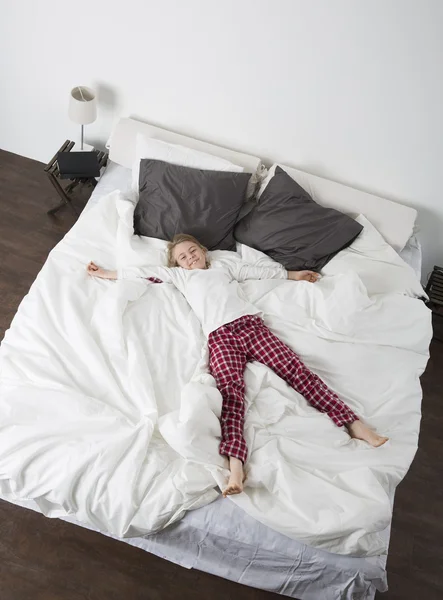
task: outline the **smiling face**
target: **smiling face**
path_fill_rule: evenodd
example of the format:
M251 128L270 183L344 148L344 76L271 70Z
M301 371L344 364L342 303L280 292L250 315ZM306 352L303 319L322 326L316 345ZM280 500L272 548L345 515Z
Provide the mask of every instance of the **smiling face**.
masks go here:
M190 241L183 241L175 246L173 250L173 256L178 266L188 270L201 269L207 268L206 261L206 253L197 243Z

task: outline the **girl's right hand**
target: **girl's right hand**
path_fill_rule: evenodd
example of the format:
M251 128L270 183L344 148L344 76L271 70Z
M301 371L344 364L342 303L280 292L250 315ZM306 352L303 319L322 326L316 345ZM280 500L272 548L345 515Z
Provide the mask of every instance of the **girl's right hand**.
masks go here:
M87 266L87 271L88 275L105 279L117 279L117 275L116 271L107 270L100 267L91 261Z

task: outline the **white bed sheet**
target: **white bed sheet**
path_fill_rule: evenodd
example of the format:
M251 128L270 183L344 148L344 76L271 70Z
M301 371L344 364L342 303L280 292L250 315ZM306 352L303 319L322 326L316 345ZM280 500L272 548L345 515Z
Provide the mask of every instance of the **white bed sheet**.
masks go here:
M188 512L181 521L173 524L161 532L150 536L121 539L106 533L110 537L129 544L186 568L192 568L216 575L244 585L303 600L373 600L377 591L387 591L386 556L372 557L366 559L347 557L322 551L297 542L267 527L245 513L233 503L220 497L215 502L196 510ZM8 500L19 506L41 512L34 501ZM96 531L100 531L87 526L70 517L61 517L66 521ZM383 535L390 536L387 529Z
M355 592L365 590L363 597L371 597L377 588L380 592L386 589L385 556L362 559L344 557L315 549L288 538L252 519L232 502L228 504L221 499L200 509L187 513L181 521L155 536L139 539L142 548L185 566L191 566L241 582L244 577L244 566L235 561L227 567L226 556L220 560L224 552L223 547L216 550L219 546L218 539L229 540L230 551L234 556L243 555L249 568L255 575L246 584L301 597L301 589L305 588L304 598L315 597L321 589L330 589L332 598L338 589L350 578L355 580ZM89 200L88 207L93 206L99 198L118 188L125 194L131 194L131 170L111 162ZM289 560L286 570L281 563L279 569L263 568L270 563L262 561L256 549L266 552L260 542L266 538L271 541L271 546L280 550L279 554ZM421 247L415 235L408 243L401 255L420 278L421 266ZM292 559L302 556L301 562L291 584ZM311 576L316 564L322 577L316 579ZM340 563L340 571L345 576L337 578L337 559ZM304 582L299 578L300 572L306 573L307 577ZM357 572L364 574L362 581L358 582ZM244 530L242 539L237 535L239 530ZM382 535L389 538L389 528ZM229 510L229 519L222 517ZM190 552L191 548L195 549L198 543L198 551ZM336 581L336 587L328 580ZM248 527L242 528L246 521Z
M413 234L403 249L399 254L402 259L413 269L415 274L420 281L422 277L422 250L420 242L417 234Z
M243 583L307 600L318 598L355 598L357 593L362 598L371 598L376 589L383 590L386 585L384 566L386 557L375 557L363 559L340 556L310 548L274 531L251 518L232 502L219 500L213 503L188 513L180 522L153 536L124 540L184 566L198 568ZM117 188L127 192L130 185L130 170L110 164L90 200L90 207L102 196ZM383 536L389 536L386 529Z

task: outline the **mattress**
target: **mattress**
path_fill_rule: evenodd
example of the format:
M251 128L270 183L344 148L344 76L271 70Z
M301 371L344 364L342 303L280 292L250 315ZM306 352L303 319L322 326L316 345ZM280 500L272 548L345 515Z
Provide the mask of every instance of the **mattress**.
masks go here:
M316 599L321 592L323 598L350 597L373 598L376 590L383 591L387 590L386 571L386 556L363 558L346 557L319 550L302 544L267 527L248 515L236 505L220 496L215 502L186 514L178 523L155 535L122 540L184 567L199 569L247 585L306 600ZM110 162L88 202L88 209L98 202L99 198L118 188L125 194L131 194L131 170L114 163ZM421 271L421 246L414 234L400 255L414 270L419 278ZM343 591L350 580L354 582L347 592ZM383 534L388 540L390 531L388 527Z
M344 557L321 551L296 542L274 531L251 518L234 504L220 498L214 503L186 514L182 520L160 534L128 542L183 566L196 568L252 586L302 598L316 598L320 590L330 589L332 598L348 579L360 580L356 585L355 592L363 593L362 598L371 598L377 590L382 591L386 589L385 557L373 557L366 559ZM118 188L125 194L131 194L131 170L111 162L91 196L88 205L92 206L104 195ZM414 234L400 255L412 267L419 278L421 273L421 246ZM229 561L226 555L226 543L229 543ZM390 533L388 529L384 533L387 539ZM356 578L356 572L364 575Z
M241 583L305 600L347 598L373 598L376 590L382 591L386 589L385 555L366 558L357 558L335 554L310 547L276 531L259 522L245 512L231 499L223 499L219 496L215 501L203 507L188 511L181 520L154 535L125 538L124 541L187 568L196 568ZM117 189L128 193L131 179L129 170L110 163L89 201L86 211L96 204L99 198ZM40 510L33 501L15 501L4 486L0 491L3 498L25 507ZM381 533L386 541L389 536L389 527ZM81 524L71 517L62 517L68 521Z

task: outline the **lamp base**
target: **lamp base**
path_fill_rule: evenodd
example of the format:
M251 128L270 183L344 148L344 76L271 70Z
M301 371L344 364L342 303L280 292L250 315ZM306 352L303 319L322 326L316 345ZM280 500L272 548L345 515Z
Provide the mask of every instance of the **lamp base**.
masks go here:
M71 150L71 152L86 152L93 151L94 149L94 147L88 144L84 143L83 144L83 150L81 147L81 143L77 143L77 141Z

